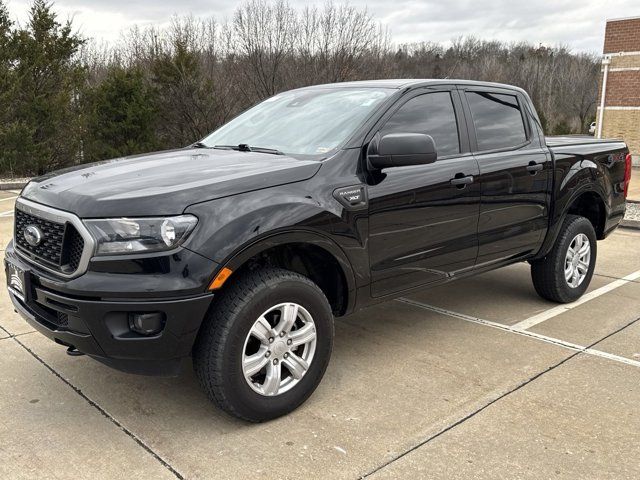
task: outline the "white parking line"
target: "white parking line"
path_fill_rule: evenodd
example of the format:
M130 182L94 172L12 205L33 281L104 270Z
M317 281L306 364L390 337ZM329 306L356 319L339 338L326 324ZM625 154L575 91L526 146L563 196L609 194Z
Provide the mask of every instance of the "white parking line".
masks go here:
M12 196L14 197L0 198L0 203L1 201L5 201L12 200L18 198L18 196Z
M14 212L14 210L7 210L9 211L2 212L0 213L0 217L8 217L13 216Z
M547 343L552 344L574 351L578 351L585 354L596 356L635 367L640 367L640 361L633 360L606 352L547 336L524 330L514 328L514 327L448 310L438 307L405 298L399 298L398 301L427 310L460 319L465 321L482 325L512 333L532 338Z
M592 291L584 295L578 300L572 303L558 306L550 309L521 321L511 327L516 330L527 330L536 325L556 316L566 312L593 299L598 297L639 278L640 278L640 270L639 270L599 288Z

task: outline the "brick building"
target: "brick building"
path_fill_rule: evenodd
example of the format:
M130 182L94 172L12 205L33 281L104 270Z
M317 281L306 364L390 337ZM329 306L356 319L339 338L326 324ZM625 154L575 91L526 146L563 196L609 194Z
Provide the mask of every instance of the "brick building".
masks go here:
M640 165L640 17L607 20L605 35L602 75L600 85L600 94L596 130L596 136L623 138L629 146L634 159L634 164ZM604 97L602 94L604 84Z

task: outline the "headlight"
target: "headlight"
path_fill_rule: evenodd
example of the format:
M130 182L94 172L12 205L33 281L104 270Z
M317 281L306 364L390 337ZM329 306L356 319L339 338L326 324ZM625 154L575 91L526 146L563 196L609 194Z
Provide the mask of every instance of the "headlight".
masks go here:
M197 224L197 218L191 214L171 217L100 219L84 220L85 224L96 241L96 255L108 255L134 253L145 253L171 250L183 243Z

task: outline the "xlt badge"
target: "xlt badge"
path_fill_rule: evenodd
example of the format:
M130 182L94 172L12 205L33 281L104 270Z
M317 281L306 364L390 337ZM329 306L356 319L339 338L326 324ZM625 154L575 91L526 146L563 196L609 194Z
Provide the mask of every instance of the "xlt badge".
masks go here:
M366 187L362 185L354 185L356 186L343 187L336 189L333 193L334 198L339 201L342 205L351 210L355 210L367 207L367 196Z

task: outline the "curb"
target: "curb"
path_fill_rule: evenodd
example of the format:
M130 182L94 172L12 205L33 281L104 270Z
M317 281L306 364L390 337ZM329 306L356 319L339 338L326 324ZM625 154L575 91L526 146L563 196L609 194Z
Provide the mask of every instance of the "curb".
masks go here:
M620 224L621 227L630 229L639 230L640 230L640 221L634 220L622 220Z
M0 191L7 190L12 190L21 189L25 187L28 182L8 182L4 183L0 183Z

